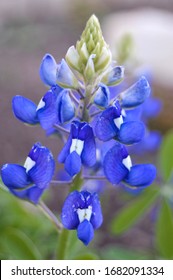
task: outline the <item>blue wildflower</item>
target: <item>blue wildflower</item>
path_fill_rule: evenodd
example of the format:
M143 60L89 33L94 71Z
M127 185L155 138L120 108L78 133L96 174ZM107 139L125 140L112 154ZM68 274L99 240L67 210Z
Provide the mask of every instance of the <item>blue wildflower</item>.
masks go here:
M55 167L55 163L52 154L49 149L43 146L39 143L33 144L33 146L23 166L16 164L6 164L2 166L1 172L2 180L8 188L10 192L19 198L28 200L33 203L37 204L43 192L48 188L54 172Z
M121 107L128 109L131 108L135 107L143 103L149 96L151 92L151 89L149 84L147 80L143 75L138 81L126 90L124 91L119 95Z
M119 101L115 101L114 104L105 110L103 112L99 117L96 124L95 129L96 136L101 140L103 141L107 141L112 139L113 138L125 144L132 144L141 141L142 137L144 136L145 128L142 122L132 121L124 122L121 107Z
M124 77L124 67L120 66L114 66L116 67L111 66L110 68L103 77L102 80L102 82L106 84L107 86L111 86L119 84L123 79Z
M77 79L64 59L62 59L60 63L59 65L58 63L58 67L56 75L56 80L59 85L64 88L80 89L80 85Z
M43 129L47 130L52 129L53 125L57 123L62 123L66 122L70 120L74 117L75 113L75 108L73 103L69 95L70 90L66 89L62 90L58 85L56 85L46 92L46 93L39 103L38 106L30 100L22 96L18 95L13 98L12 103L12 107L14 115L21 121L27 124L35 125L40 123Z
M96 161L96 149L94 136L92 128L89 124L85 122L73 121L71 125L71 129L69 137L66 144L65 145L60 153L58 157L58 161L61 163L65 163L65 169L68 173L70 176L74 176L76 174L80 172L82 163L85 166L90 167L94 165Z
M99 86L95 94L94 101L95 104L101 107L106 108L109 104L109 88L105 85L101 83L97 86Z
M44 84L48 85L49 86L55 86L56 84L56 78L57 68L58 66L54 58L51 54L45 54L45 55L42 60L40 67L40 77Z
M80 87L79 83L77 79L66 62L65 59L62 59L60 63L57 64L55 59L54 58L51 54L46 54L43 58L40 67L40 77L44 84L48 85L49 86L54 86L58 84L59 85L64 88L68 88L77 89Z
M132 165L131 159L129 155L125 146L117 142L116 143L110 150L109 150L105 156L103 164L104 171L105 175L109 181L113 184L118 184L122 181L123 182L131 187L146 187L152 183L156 176L156 167L151 164L146 164Z
M92 194L86 191L78 192L79 191L74 191L68 195L64 203L62 210L61 218L63 226L66 228L70 230L76 229L78 238L86 245L88 245L91 240L93 239L94 235L94 230L100 227L102 223L103 219L101 209L100 202L97 194L95 193Z

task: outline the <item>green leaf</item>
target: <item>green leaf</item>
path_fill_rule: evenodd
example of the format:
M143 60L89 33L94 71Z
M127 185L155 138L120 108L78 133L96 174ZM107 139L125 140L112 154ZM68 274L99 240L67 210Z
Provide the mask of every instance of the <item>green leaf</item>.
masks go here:
M164 199L162 203L162 205L159 216L156 226L156 245L162 255L167 259L173 259L173 222L172 209L165 199Z
M22 260L32 260L41 259L41 256L38 250L35 245L32 241L26 234L19 230L14 228L8 228L4 233L4 242L7 249L12 257L12 258Z
M120 211L118 215L113 219L111 226L112 233L119 234L121 234L130 228L133 224L137 222L142 215L143 215L145 211L149 210L149 207L153 204L157 197L159 193L159 190L153 186L151 186L151 187L147 189L130 203L121 210Z
M85 253L87 254L82 254L75 257L74 259L77 260L98 260L99 258L96 254L92 253Z
M161 175L162 175L165 181L167 181L170 177L173 170L173 131L170 131L164 138L162 144L160 148L159 158L160 168Z
M101 255L102 259L111 260L138 260L136 259L142 260L153 259L153 256L143 251L139 251L123 248L119 246L110 246L110 245L106 247L101 251Z

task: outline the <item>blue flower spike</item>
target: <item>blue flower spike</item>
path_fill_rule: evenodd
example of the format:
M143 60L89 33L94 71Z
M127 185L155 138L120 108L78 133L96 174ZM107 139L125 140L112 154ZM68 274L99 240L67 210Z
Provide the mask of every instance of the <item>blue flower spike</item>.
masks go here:
M104 170L105 175L110 182L114 185L118 184L122 182L133 188L144 188L150 185L154 180L156 176L156 169L154 165L150 164L146 164L132 165L131 159L129 155L125 146L117 142L107 153L105 156L103 164Z
M101 83L100 82L98 89L95 94L94 101L95 104L99 106L104 108L108 107L109 103L109 94L110 96L109 88L105 85Z
M6 164L2 166L1 172L1 176L4 183L8 188L10 192L16 196L21 199L29 200L31 203L37 204L43 192L48 188L54 172L55 166L55 162L53 158L52 154L49 149L43 146L39 143L33 144L33 146L23 166L16 164Z
M151 90L150 86L147 80L143 75L139 80L125 91L123 92L119 95L121 107L128 109L131 108L135 107L141 104L149 97Z
M40 67L40 77L42 81L45 85L52 86L56 85L56 80L57 64L54 58L51 54L45 54L45 55L42 60Z
M119 101L117 100L114 104L105 110L104 111L99 117L96 124L95 128L95 132L98 139L104 141L108 141L114 138L116 140L122 143L129 145L136 143L138 143L143 137L145 132L145 128L143 123L138 121L130 121L124 122L122 112Z
M64 227L70 230L77 230L77 235L79 239L80 240L87 246L94 236L94 230L100 227L102 223L103 219L102 214L100 202L97 194L95 193L91 194L91 193L87 191L82 191L80 192L76 191L72 191L67 197L64 203L62 210L61 217L62 223Z
M85 166L89 167L93 166L96 162L96 149L94 136L92 128L89 124L85 122L73 121L71 125L71 129L69 137L66 144L65 145L60 153L58 157L58 161L61 163L65 163L65 169L70 176L72 177L78 173L80 172L82 163Z

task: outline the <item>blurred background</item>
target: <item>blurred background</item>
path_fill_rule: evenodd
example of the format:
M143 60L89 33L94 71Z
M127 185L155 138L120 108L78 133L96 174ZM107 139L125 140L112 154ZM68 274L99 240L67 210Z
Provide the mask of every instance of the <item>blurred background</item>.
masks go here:
M163 134L172 128L173 112L172 108L173 100L173 64L172 60L173 46L173 0L167 0L163 1L157 0L87 0L83 1L75 0L0 0L0 144L1 150L0 165L9 162L13 163L23 161L34 142L39 141L50 148L56 157L61 147L56 138L47 138L44 131L39 127L33 127L25 126L14 117L11 108L11 100L14 95L20 94L38 103L46 91L45 87L42 83L39 76L39 68L41 60L45 53L50 53L55 57L57 61L64 57L69 46L74 45L79 38L89 17L94 13L99 18L103 33L105 39L110 46L113 53L114 57L119 63L123 62L126 68L127 74L131 72L137 76L141 73L146 73L151 77L153 92L153 96L160 98L163 103L162 110L159 115L151 120L149 124L151 128L157 129ZM143 220L140 225L128 234L122 237L116 239L117 244L121 244L126 247L149 250L152 246L151 231L153 230L148 228L148 221ZM120 59L120 48L123 38L130 37L131 51L128 59L124 58ZM105 237L101 239L101 244L114 242L115 238L110 235L108 239ZM115 200L115 208L119 208L123 203L113 195ZM109 207L105 211L105 215L109 215ZM107 198L109 204L110 197Z

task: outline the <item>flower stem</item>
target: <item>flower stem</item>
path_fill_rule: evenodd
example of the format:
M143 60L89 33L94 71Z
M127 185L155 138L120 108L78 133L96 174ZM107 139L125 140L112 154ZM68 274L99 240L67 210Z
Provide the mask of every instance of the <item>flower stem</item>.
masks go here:
M58 260L62 260L66 259L66 255L68 244L69 230L65 229L63 229L58 238L58 245L57 252L56 256L57 254L57 258Z
M54 124L54 127L59 130L61 131L69 134L70 132L70 131L61 126L57 124Z
M87 175L85 176L84 174L83 179L85 180L89 179L98 180L106 180L106 177L104 176L96 176L98 175L94 176Z
M91 114L90 115L91 119L92 118L97 115L101 113L103 111L99 110L95 112Z
M72 180L67 181L53 180L49 183L54 184L71 184L72 182Z
M80 101L76 98L72 91L70 91L70 95L73 100L79 105Z
M53 213L47 206L43 201L40 201L38 206L40 207L40 208L47 217L54 223L56 227L58 232L61 232L63 228L63 226L57 218Z

